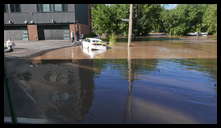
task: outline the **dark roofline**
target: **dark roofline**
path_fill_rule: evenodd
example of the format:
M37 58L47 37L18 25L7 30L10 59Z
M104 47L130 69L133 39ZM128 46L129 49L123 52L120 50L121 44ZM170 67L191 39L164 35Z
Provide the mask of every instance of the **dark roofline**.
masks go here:
M68 22L66 23L44 23L30 24L4 24L4 26L20 26L33 25L65 25L72 24L76 24L76 22Z

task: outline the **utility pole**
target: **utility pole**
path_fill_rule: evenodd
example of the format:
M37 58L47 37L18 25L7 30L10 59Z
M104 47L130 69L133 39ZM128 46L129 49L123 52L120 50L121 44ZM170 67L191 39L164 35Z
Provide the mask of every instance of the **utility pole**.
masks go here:
M128 47L130 47L131 40L132 32L132 22L133 24L132 20L133 8L133 4L130 4L130 9L129 22L128 36Z
M129 22L128 37L128 59L127 57L128 61L128 94L127 105L126 120L127 121L131 121L132 119L132 107L131 109L132 101L132 74L131 59L131 50L130 46L132 33L132 25L133 21L132 23L133 8L133 4L130 4L130 9Z

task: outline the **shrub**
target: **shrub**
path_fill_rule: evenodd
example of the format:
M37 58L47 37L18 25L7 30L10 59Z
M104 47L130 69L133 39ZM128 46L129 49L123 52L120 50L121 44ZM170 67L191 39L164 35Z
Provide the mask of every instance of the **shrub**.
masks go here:
M113 33L109 36L109 42L112 44L117 42L117 35Z

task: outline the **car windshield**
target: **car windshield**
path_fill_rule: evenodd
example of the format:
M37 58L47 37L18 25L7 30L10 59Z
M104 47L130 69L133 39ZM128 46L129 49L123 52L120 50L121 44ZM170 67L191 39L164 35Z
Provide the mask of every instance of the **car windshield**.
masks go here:
M95 42L99 42L99 40L92 40L92 42L97 43Z

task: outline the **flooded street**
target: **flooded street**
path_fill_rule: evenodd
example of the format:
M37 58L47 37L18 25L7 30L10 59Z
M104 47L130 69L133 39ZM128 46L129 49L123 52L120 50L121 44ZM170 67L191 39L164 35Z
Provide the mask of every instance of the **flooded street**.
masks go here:
M130 58L133 59L154 59L158 58L161 59L170 58L176 58L174 59L181 58L216 58L217 56L217 42L210 42L194 43L187 41L180 40L182 41L173 40L171 41L146 41L132 42L132 47L129 49L131 53ZM116 45L112 46L112 48L102 54L100 54L92 58L83 52L82 53L82 49L80 46L76 47L63 48L61 49L55 50L45 53L44 53L39 56L32 58L34 60L60 60L81 59L124 59L128 58L128 52L127 43L116 43Z
M8 76L10 80L8 84L12 85L13 99L17 116L30 118L45 119L46 123L182 123L217 123L217 91L216 87L217 81L217 42L206 42L196 43L184 40L173 40L171 41L148 41L132 42L132 47L128 50L125 43L118 43L104 53L100 53L93 57L83 52L81 46L64 48L45 52L31 58L11 59L7 59ZM9 116L9 111L7 107L7 100L4 100L5 104L5 108L4 115Z

